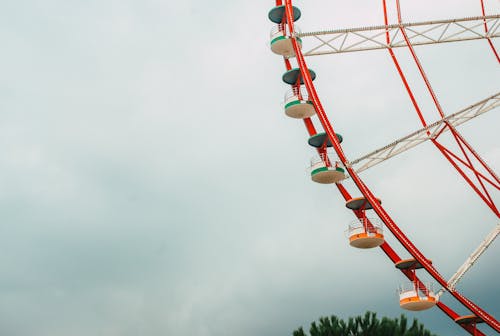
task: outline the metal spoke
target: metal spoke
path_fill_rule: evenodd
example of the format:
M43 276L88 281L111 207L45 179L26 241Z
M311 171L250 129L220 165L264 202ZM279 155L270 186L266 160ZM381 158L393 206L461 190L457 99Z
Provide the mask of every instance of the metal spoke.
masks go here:
M486 237L474 251L466 260L464 263L450 279L448 282L448 290L455 290L456 286L466 273L493 242L497 237L500 233L500 224L497 224L496 226ZM443 287L438 293L438 297L442 295L446 291Z
M406 136L395 141L388 145L374 151L359 158L349 162L349 166L359 173L384 161L394 156L412 148L430 139L434 139L442 133L448 131L450 127L443 127L447 124L455 127L468 121L486 112L494 109L500 105L500 92L470 106L450 115Z

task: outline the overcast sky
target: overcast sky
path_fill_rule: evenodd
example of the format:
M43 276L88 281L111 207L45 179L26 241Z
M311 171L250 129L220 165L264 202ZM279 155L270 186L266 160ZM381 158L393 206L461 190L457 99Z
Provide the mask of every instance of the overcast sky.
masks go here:
M396 289L405 280L380 250L359 250L349 247L344 231L353 218L334 187L311 183L306 170L312 152L302 122L285 117L281 100L288 87L280 81L285 65L269 48L270 23L266 16L274 1L46 0L3 1L0 12L0 192L0 334L12 336L155 335L217 336L286 335L322 316L334 314L344 318L371 310L394 318L400 314ZM450 277L498 221L432 145L427 143L363 173L362 178L382 200L386 209L422 252L433 261L445 279ZM337 132L344 136L344 150L351 160L420 128L419 122L386 50L307 58L308 65L317 72L316 88ZM499 67L486 41L473 41L417 48L418 53L447 115L498 92ZM375 25L384 23L380 1L297 1L303 16L297 23L303 31ZM459 290L499 319L498 260L500 248L494 243L459 286ZM479 1L416 1L401 1L405 22L481 15ZM500 155L498 140L499 111L494 110L458 128L497 173ZM464 334L436 308L419 314L409 313L443 336ZM427 114L437 118L406 50L396 52ZM498 0L487 0L488 13L500 13ZM408 257L388 232L387 239L403 257ZM468 313L444 295L442 299L463 314ZM359 195L351 181L344 184L355 197Z

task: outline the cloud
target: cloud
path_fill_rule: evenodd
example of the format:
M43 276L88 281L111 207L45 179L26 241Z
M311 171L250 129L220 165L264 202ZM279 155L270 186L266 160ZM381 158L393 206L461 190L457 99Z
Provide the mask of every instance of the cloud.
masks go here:
M0 17L3 45L0 86L0 150L0 205L3 215L0 225L0 317L1 331L10 335L100 335L172 334L179 335L287 334L323 315L335 314L345 317L371 309L390 316L400 315L395 289L402 278L379 250L360 251L350 248L344 233L352 216L333 187L312 184L306 170L311 151L301 122L285 117L280 103L287 86L280 82L284 67L280 58L269 51L267 11L273 4L238 2L198 2L166 3L158 1L52 2L27 1L9 4ZM493 219L429 143L362 174L398 223L446 275L451 275L487 232ZM365 54L307 59L318 73L318 90L330 117L344 136L346 153L352 159L420 127L386 53ZM487 70L463 67L488 48L476 42L458 47L418 49L449 112L492 93L494 81L479 80ZM315 5L300 2L302 30L374 24L380 21L379 8L352 3L340 9L335 4ZM492 246L460 286L469 295L495 313L495 295L488 295L496 246ZM462 127L493 167L498 161L494 111ZM422 319L437 329L450 327L442 316L429 311ZM415 11L414 21L428 14L405 6L405 12ZM449 7L457 15L470 9L457 5ZM448 15L444 6L436 9L436 19ZM442 54L452 61L434 66ZM355 196L359 195L350 181L344 183ZM475 78L467 86L458 77ZM448 238L446 249L440 242Z

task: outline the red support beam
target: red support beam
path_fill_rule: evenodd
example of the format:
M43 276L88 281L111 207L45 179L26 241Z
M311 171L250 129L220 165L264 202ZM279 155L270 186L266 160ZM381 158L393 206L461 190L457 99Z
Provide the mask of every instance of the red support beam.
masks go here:
M400 25L400 30L403 36L407 46L431 97L438 112L442 119L445 117L444 113L435 93L414 49L409 40L404 27ZM479 177L478 172L470 162L470 165L465 164L477 177L479 183L484 191L484 195L458 166L446 154L445 156L467 182L486 204L498 217L499 213L494 203ZM422 124L426 127L426 122L424 118L413 93L394 53L389 46L388 50L392 60L400 76L408 94L415 108L415 110ZM499 180L495 173L465 140L461 134L450 124L446 121L446 125L453 135L459 147L462 147L459 139L466 145L469 150L476 158L493 179L498 182ZM388 17L386 0L383 0L384 23L388 26ZM400 1L396 0L398 23L402 24ZM390 40L386 31L386 39L388 44ZM491 181L481 174L487 182ZM441 135L443 128L435 138ZM467 154L464 155L468 161ZM443 153L442 148L438 149ZM437 142L433 141L434 145Z
M450 151L445 147L435 140L431 139L432 141L445 157L454 167L459 173L473 189L498 218L500 214L494 203L490 202L490 200L484 195L481 192L473 182L461 168L457 164L453 159L454 158L459 159L455 154Z
M498 63L500 63L500 59L499 55L496 50L490 38L488 36L487 40L493 53L496 58ZM482 0L480 0L482 12L483 17L484 16L486 16L485 13L484 1ZM484 28L486 33L488 33L488 27L485 19L484 22Z
M409 84L395 55L392 48L388 48L389 53L393 62L404 85L412 103L423 126L426 128L427 124L421 110L411 89ZM388 23L388 17L387 13L386 0L383 0L384 18L384 23L387 27ZM390 43L390 38L389 33L390 32L386 31L386 42L388 46ZM428 130L426 134L430 134Z

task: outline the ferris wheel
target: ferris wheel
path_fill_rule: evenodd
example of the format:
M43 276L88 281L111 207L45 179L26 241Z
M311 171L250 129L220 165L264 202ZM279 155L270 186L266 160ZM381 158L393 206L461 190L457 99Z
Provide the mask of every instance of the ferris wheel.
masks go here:
M382 13L384 17L384 25L369 27L325 30L316 32L301 32L293 25L302 15L300 8L293 5L291 0L277 0L267 15L274 24L270 38L270 47L273 53L283 56L286 70L281 78L290 87L284 98L284 112L288 117L303 120L309 136L308 144L318 153L311 161L310 172L312 182L335 185L345 201L346 208L352 211L356 219L348 228L349 243L352 247L364 249L379 247L410 282L399 288L399 306L413 312L437 307L471 335L485 335L476 325L482 323L500 333L500 324L498 320L457 290L457 284L500 233L500 212L495 203L495 197L500 189L500 179L456 127L500 106L500 92L485 98L451 114L445 113L415 50L414 46L473 40L484 40L497 64L500 64L500 58L492 40L500 35L500 14L486 14L484 0L477 0L482 12L481 16L418 22L403 22L399 0L395 0L396 23L389 24L387 0L382 0ZM444 279L430 259L421 252L400 228L382 204L382 195L374 195L370 187L360 178L359 173L415 147L425 142L432 143L470 187L470 191L479 197L496 219L491 225L492 229L450 279ZM350 161L342 148L343 137L334 130L333 121L328 118L313 83L317 73L308 67L305 58L309 56L356 52L377 49L385 49L389 55L420 122L419 129L376 150ZM412 90L412 85L403 71L398 58L394 52L394 48L406 48L432 102L439 119L432 122L423 114L421 106ZM386 228L409 254L410 258L401 258L386 240ZM448 295L470 313L462 316L440 300L442 295ZM350 178L361 195L353 197L342 183ZM424 272L434 279L435 283L422 282L418 276ZM323 130L318 132L313 120L316 116ZM443 141L446 136L454 145L445 145ZM306 41L312 46L305 49ZM375 216L368 216L371 211Z

